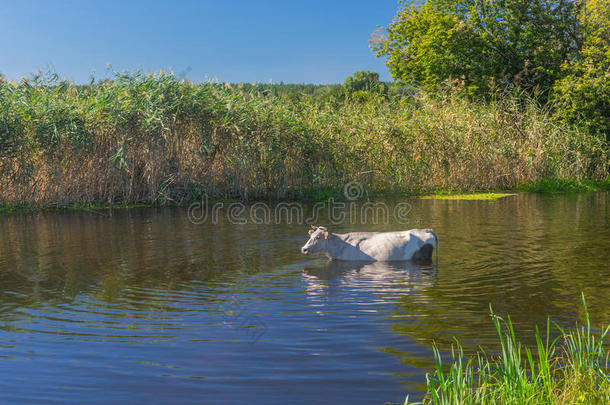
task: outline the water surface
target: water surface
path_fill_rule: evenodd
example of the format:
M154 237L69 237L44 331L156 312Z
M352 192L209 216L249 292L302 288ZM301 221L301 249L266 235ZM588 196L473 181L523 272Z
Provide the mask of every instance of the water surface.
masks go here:
M479 345L494 350L496 334L489 316L489 304L500 314L510 313L520 339L531 344L534 325L543 325L547 316L565 327L583 321L580 293L585 292L594 326L610 323L610 229L607 193L568 196L521 195L494 201L447 201L423 200L381 201L390 205L409 202L408 223L369 221L353 223L349 218L330 226L330 231L393 230L432 226L440 236L440 264L436 267L408 263L386 264L329 263L324 257L303 256L299 252L307 237L307 226L294 223L232 224L222 216L217 223L192 224L186 208L158 208L88 212L42 213L0 217L0 403L161 403L260 404L339 403L364 404L403 403L405 395L421 398L426 372L432 370L432 342L447 350L456 336L470 353ZM319 221L329 224L323 213Z

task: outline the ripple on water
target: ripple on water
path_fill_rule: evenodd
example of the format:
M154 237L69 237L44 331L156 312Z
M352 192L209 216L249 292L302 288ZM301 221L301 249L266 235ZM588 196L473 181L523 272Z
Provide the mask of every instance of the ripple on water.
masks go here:
M593 324L609 323L610 237L607 197L551 198L523 195L502 202L413 201L413 215L437 231L441 239L439 265L327 263L325 259L303 257L298 250L307 234L306 229L292 224L251 225L190 224L183 209L129 210L102 217L79 213L0 217L0 370L0 403L81 403L84 397L92 402L175 403L365 403L402 402L408 392L415 400L425 387L425 373L433 367L431 342L449 350L457 336L469 352L479 345L493 348L496 333L489 317L489 304L501 315L511 313L518 335L525 338L549 316L566 327L581 319L580 292L587 294ZM348 231L355 227L345 224L336 227ZM388 228L403 229L403 225L389 223Z

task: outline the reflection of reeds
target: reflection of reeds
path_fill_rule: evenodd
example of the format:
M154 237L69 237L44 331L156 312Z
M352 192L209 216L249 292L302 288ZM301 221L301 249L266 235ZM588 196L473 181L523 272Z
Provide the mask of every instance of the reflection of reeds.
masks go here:
M39 76L19 84L0 81L0 204L29 205L163 203L193 200L203 195L242 197L298 197L313 190L340 189L346 181L357 180L374 190L385 191L443 188L460 190L506 188L547 178L605 179L609 174L608 153L600 140L558 125L534 102L510 95L487 103L472 102L449 91L435 98L420 94L389 100L373 92L359 101L310 96L286 97L258 93L250 88L209 83L198 85L180 81L168 74L146 75L138 72L88 86L78 86L58 80L57 75Z
M439 350L435 347L436 370L427 376L428 386L426 397L422 403L440 404L610 404L610 369L608 363L608 354L603 344L610 329L610 325L596 338L592 331L584 296L583 301L587 325L572 331L567 331L557 326L562 336L550 342L550 324L547 319L545 339L536 327L536 350L531 350L517 342L510 317L505 320L491 312L492 317L500 339L501 348L499 356L490 356L483 352L479 353L476 363L471 359L465 359L460 343L452 353L452 361L448 368L443 363Z

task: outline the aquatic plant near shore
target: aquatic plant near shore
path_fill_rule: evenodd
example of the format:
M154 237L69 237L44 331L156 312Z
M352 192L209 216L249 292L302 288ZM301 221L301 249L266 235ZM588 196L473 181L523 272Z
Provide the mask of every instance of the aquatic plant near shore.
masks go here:
M502 192L496 193L492 192L486 193L468 193L464 194L448 193L442 193L440 192L435 194L425 195L420 198L425 199L429 199L452 200L475 200L494 201L503 198L517 195L516 193L512 193Z
M153 74L134 73L117 75L114 79L81 86L60 80L56 75L37 75L18 84L0 80L0 205L70 206L76 203L113 205L179 203L200 198L202 194L224 198L302 198L322 190L341 190L348 181L359 181L370 192L424 192L439 189L461 191L510 189L550 178L604 180L610 175L609 153L605 141L553 122L547 110L533 100L508 94L489 102L472 101L449 89L434 96L414 93L389 100L382 94L371 92L358 99L310 96L288 97L258 92L255 87L212 83L192 84L165 73Z
M427 375L427 392L422 404L610 404L610 363L604 342L610 330L610 325L596 336L592 329L583 293L582 298L587 325L571 330L566 330L557 325L560 336L554 340L550 341L550 321L547 320L545 336L536 328L536 349L532 350L521 345L516 339L510 316L505 320L490 310L500 341L500 354L490 355L481 350L475 360L465 358L461 345L457 342L451 353L451 361L447 368L437 347L433 348L436 365L434 372Z

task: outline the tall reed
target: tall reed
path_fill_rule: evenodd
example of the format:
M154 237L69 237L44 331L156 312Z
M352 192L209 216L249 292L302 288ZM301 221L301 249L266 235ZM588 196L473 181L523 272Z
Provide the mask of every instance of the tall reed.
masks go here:
M17 84L0 79L0 204L19 205L124 204L144 202L160 204L193 200L203 195L249 198L299 198L316 189L340 189L347 181L359 181L373 192L416 192L434 189L469 190L507 189L549 178L605 179L610 175L609 152L603 141L552 121L546 109L523 97L508 94L489 102L472 101L448 89L434 97L416 92L389 99L381 94L360 92L357 97L315 97L309 93L291 97L258 91L256 86L184 82L167 73L147 74L136 72L83 86L60 80L56 74L36 75Z

